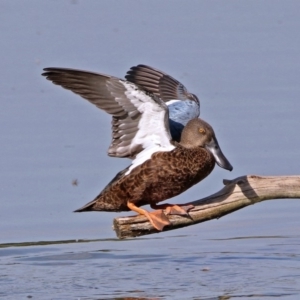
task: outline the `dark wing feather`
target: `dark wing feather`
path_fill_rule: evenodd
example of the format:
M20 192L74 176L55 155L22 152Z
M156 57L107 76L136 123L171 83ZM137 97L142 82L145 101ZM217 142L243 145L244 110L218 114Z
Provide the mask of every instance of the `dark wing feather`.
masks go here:
M126 115L126 111L124 109L115 99L116 95L121 96L124 92L124 88L117 78L103 74L94 73L90 72L77 70L60 68L45 68L43 75L54 84L59 85L66 89L70 90L97 106L99 108L116 117L122 117ZM137 109L131 104L132 111ZM114 90L114 96L111 91L111 90Z
M112 125L112 141L108 151L109 156L126 157L133 158L144 149L149 148L155 145L155 141L160 140L162 147L168 147L171 140L168 121L168 110L164 102L154 95L139 89L134 83L127 82L118 78L111 76L79 70L60 68L46 68L42 75L55 84L72 91L113 116ZM155 122L154 127L151 123ZM153 120L153 115L156 116Z
M193 94L189 93L183 84L169 75L161 71L146 65L142 65L135 66L130 69L125 77L129 81L134 83L153 93L159 97L165 102L172 100L192 100L199 103L198 98Z

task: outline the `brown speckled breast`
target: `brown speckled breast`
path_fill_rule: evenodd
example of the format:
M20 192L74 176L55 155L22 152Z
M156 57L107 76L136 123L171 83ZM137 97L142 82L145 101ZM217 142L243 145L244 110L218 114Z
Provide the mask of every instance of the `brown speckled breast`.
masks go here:
M177 195L181 193L202 180L211 173L215 165L215 160L211 153L202 147L191 149L184 148L180 146L169 152L158 152L153 154L150 160L137 167L129 174L111 182L101 193L95 200L97 200L89 210L112 211L128 211L127 202L128 200L132 202L137 206L160 202Z

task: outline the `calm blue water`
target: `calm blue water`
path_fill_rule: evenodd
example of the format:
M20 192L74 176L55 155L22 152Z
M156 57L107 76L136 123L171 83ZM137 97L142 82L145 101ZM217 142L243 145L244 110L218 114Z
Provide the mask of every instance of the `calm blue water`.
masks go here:
M0 249L1 260L0 269L1 296L8 299L25 299L31 297L35 299L228 299L235 298L240 299L249 298L254 299L271 298L298 299L300 290L299 284L300 260L299 250L300 236L262 236L238 238L212 239L202 239L198 233L187 235L176 235L163 238L142 239L121 241L117 240L105 240L94 242L77 243L61 245L54 245L8 248Z
M122 77L131 66L141 63L152 65L170 74L184 83L201 100L201 116L213 126L223 151L234 167L231 173L219 168L200 184L170 201L177 203L196 200L222 189L222 180L249 174L264 175L299 175L300 138L299 134L300 90L300 1L164 1L158 2L136 1L0 1L0 89L1 93L0 126L0 298L11 299L90 299L189 299L270 298L299 299L300 274L299 253L299 222L300 200L275 200L249 207L220 219L174 231L128 241L116 241L112 226L112 219L121 214L105 213L89 213L75 214L71 212L94 198L112 177L130 162L125 159L107 158L106 151L110 141L110 117L79 97L52 84L40 76L44 67L70 67L102 72ZM40 241L57 242L53 244L27 246L21 243ZM93 242L71 243L65 244L59 241L80 239ZM76 178L78 186L71 185Z

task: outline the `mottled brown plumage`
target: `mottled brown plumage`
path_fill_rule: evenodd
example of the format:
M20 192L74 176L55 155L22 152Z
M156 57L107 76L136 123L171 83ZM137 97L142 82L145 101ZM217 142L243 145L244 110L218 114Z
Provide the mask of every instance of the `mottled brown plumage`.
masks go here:
M179 146L170 152L158 152L153 154L150 160L132 170L132 172L126 176L123 176L112 183L93 201L94 203L79 211L97 210L95 211L126 211L130 210L127 205L128 200L138 206L149 204L155 204L180 194L209 175L214 168L215 162L213 155L203 148L199 147L193 149L187 149L179 145Z
M192 119L183 130L181 142L172 151L156 152L152 154L151 158L134 168L129 173L129 168L120 172L92 202L77 210L77 212L88 211L123 211L134 210L147 216L154 227L160 230L167 224L160 224L158 220L153 221L151 216L147 211L137 208L147 204L149 204L154 207L160 202L180 194L205 178L212 172L216 162L214 151L217 151L220 159L218 163L220 166L231 170L232 167L223 155L219 147L212 127L204 121L200 119Z

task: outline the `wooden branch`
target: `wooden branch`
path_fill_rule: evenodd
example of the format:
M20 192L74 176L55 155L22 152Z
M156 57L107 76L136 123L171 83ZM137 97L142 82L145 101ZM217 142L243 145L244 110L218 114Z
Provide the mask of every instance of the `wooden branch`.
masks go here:
M218 192L205 198L189 203L195 206L189 213L189 216L168 215L168 217L172 224L163 229L166 231L192 225L202 222L221 217L247 206L266 200L289 198L300 198L300 176L269 176L265 177L253 175L249 175L230 180L223 180L225 187ZM146 217L142 216L134 216L130 217L120 217L114 219L114 230L116 231L117 237L121 239L140 236L159 232L152 226Z

